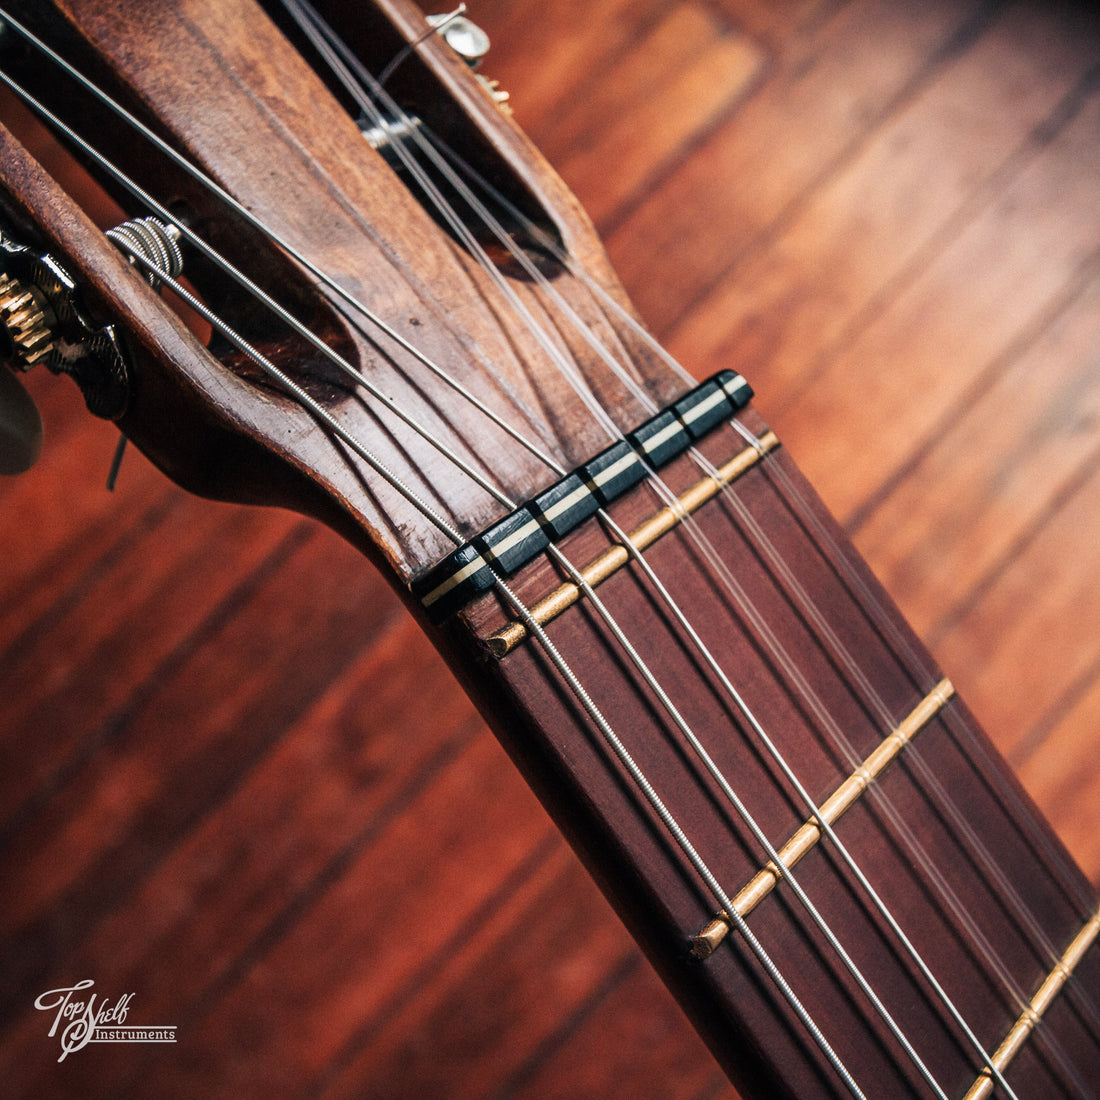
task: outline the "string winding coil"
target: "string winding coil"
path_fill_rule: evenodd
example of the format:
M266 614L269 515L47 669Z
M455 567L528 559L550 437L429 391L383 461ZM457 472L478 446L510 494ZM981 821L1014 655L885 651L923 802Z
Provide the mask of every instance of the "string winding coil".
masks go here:
M167 225L152 217L130 219L107 231L106 236L132 259L139 258L156 268L158 272L173 278L179 277L183 268L183 258L178 243L181 234L177 226ZM156 290L161 282L154 272L147 272L146 277L150 285Z

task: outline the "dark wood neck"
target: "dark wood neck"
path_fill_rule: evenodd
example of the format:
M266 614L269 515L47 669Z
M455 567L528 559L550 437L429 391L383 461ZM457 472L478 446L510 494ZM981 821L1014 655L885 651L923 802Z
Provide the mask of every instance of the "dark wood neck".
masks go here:
M948 1096L961 1096L982 1079L975 1037L992 1056L1068 946L1095 915L1092 892L935 666L779 447L751 466L730 488L695 513L700 531L720 549L753 612L721 582L682 526L656 541L647 554L721 666L817 806L840 798L829 836L807 825L814 814L639 569L629 565L600 584L598 594L776 849L801 835L791 872ZM507 748L739 1087L751 1096L834 1097L850 1092L739 932L716 918L716 901L530 631L501 657L513 613L498 597L489 595L445 631L445 651ZM582 601L546 620L545 631L731 898L753 882L760 895L746 922L867 1095L929 1096L929 1085L787 882L766 873L767 855L590 602ZM1100 1022L1083 1010L1071 984L1059 1005L1003 1071L1019 1096L1073 1089L1071 1064L1086 1082L1100 1073ZM656 494L643 488L613 509L619 526L631 530L663 506ZM514 589L530 607L562 583L543 562L520 574ZM574 565L598 558L610 542L594 520L563 546ZM718 466L747 446L740 434L724 429L706 441L708 457ZM1092 950L1072 981L1089 991L1100 977L1100 952ZM677 492L698 478L698 467L682 459L667 474ZM754 518L766 540L746 535L743 509ZM759 611L775 636L764 639L751 618ZM693 942L709 924L714 951ZM967 1036L945 1003L945 995L973 1032ZM837 853L839 839L859 872ZM936 990L914 953L939 982ZM852 777L863 762L865 783Z

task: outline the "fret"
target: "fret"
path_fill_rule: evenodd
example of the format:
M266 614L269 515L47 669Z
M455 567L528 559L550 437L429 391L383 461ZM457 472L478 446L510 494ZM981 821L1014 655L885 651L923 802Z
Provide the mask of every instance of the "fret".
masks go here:
M854 771L821 805L818 813L808 819L777 852L786 869L792 868L818 844L824 834L821 822L833 826L881 775L884 771L953 697L954 689L949 680L943 679L932 689L891 733L887 735ZM766 898L782 879L782 871L770 860L733 898L734 910L744 919ZM706 959L714 952L731 930L729 915L721 911L693 938L691 952L697 959Z
M761 458L779 445L778 437L770 430L760 437L759 446L748 446L710 475L700 480L677 497L675 504L664 507L628 533L628 539L638 551L644 550L675 528L684 520L758 463ZM528 609L538 625L545 625L577 602L581 595L581 588L573 582L565 582ZM589 562L580 572L587 584L595 588L629 563L631 553L624 545L614 545ZM495 657L502 658L514 649L528 634L524 623L513 622L489 635L485 642Z
M1042 1019L1100 933L1100 909L1096 910L1073 939L1065 952L1052 969L993 1055L991 1061L997 1071L1004 1073ZM965 1095L964 1100L985 1100L994 1093L995 1085L991 1068L985 1067Z

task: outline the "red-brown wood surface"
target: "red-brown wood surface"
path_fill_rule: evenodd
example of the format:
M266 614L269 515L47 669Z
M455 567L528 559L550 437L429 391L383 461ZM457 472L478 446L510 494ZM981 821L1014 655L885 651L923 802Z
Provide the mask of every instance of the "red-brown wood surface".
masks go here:
M67 382L34 379L49 431L44 460L30 476L3 484L3 993L0 1063L11 1095L571 1095L711 1096L725 1092L721 1076L446 673L380 581L336 537L283 513L252 512L188 499L132 455L113 498L100 489L114 438L86 416ZM763 411L844 522L1095 882L1100 875L1096 719L1096 379L1097 32L1084 6L934 2L522 5L500 2L477 12L496 38L488 67L512 92L518 115L590 205L641 310L698 374L732 363L753 379ZM37 994L89 976L107 997L133 992L132 1021L179 1025L176 1047L88 1047L60 1064ZM599 149L612 148L624 171L609 173Z

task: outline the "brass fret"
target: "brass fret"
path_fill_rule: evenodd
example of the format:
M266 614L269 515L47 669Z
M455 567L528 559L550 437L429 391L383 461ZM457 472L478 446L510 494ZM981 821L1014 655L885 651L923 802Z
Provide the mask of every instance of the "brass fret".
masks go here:
M674 528L758 462L767 453L779 445L778 437L770 430L759 439L759 446L748 446L715 472L715 476L707 476L681 494L673 505L666 506L650 517L628 534L629 541L639 550L644 550ZM544 625L563 612L581 597L581 587L571 582L565 582L530 608L531 615L539 625ZM590 587L597 587L630 561L630 553L623 545L614 545L602 553L579 572ZM526 637L527 630L523 623L513 622L489 636L487 643L491 653L498 658L504 657Z
M983 1100L993 1094L995 1086L993 1078L994 1069L1003 1074L1030 1034L1035 1028L1100 932L1100 909L1098 909L1080 930L1063 955L1057 962L991 1058L992 1066L983 1069L965 1096L963 1100Z
M954 695L954 689L949 680L943 679L929 692L894 730L882 740L853 772L820 806L818 813L809 818L777 852L783 866L790 870L818 843L824 833L821 822L831 826L856 802L873 782ZM735 911L744 919L781 881L782 871L770 860L732 899ZM703 960L710 956L730 931L729 919L724 911L718 914L693 938L691 954Z

